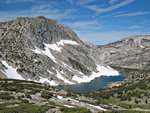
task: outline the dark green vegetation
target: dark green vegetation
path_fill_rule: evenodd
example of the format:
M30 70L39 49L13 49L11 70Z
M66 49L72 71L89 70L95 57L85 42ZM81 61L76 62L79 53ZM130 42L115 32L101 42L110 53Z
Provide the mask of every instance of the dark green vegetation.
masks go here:
M120 68L118 69L122 71L120 72L124 72L127 76L127 80L123 81L121 86L110 88L100 89L96 91L87 93L84 95L87 96L94 98L96 100L95 104L99 105L100 104L106 104L111 106L112 104L116 106L112 107L115 109L122 107L122 108L131 109L137 108L146 109L150 109L150 73L149 71L138 70L128 69L122 69Z
M0 98L2 103L0 103L0 112L5 113L13 113L11 112L18 113L26 113L24 112L33 113L41 113L46 111L55 106L51 105L52 104L39 106L33 103L29 103L29 101L31 98L31 94L33 95L39 93L41 93L41 97L46 98L48 98L50 93L44 91L47 90L51 90L54 88L49 86L38 83L24 81L16 80L0 79Z
M14 99L14 97L12 96L10 96L10 94L6 92L7 93L1 93L0 95L0 99L7 100Z
M24 92L32 94L35 94L38 93L42 88L43 90L46 89L44 90L48 89L52 89L54 88L40 83L38 83L33 82L29 81L31 82L22 80L7 79L0 79L0 90L8 91L12 92L10 91L14 92L12 91L19 92ZM28 91L25 91L26 90Z
M150 113L150 112L140 111L128 110L114 110L112 111L104 111L106 112L102 111L104 112L98 112L101 113Z
M53 95L53 94L49 92L44 91L41 93L41 97L48 99L52 97Z
M71 108L63 107L59 109L61 110L59 111L62 111L62 113L93 113L91 111L84 108Z
M115 69L118 70L123 73L126 74L124 75L128 77L127 78L128 82L135 82L136 79L138 82L138 80L150 77L150 70L141 70L135 69L123 68L111 66Z
M90 110L89 110L85 108L71 108L63 107L62 105L58 105L51 101L49 99L56 96L55 95L60 91L61 92L59 89L55 89L54 87L49 86L45 84L38 83L20 80L6 79L0 79L0 113L43 113L50 110L50 112L61 111L65 113L70 113L68 112L75 113L91 113ZM69 95L75 95L75 93L68 92L71 94ZM67 92L66 96L68 94Z
M29 104L22 104L16 107L11 108L13 107L10 108L6 107L8 108L4 107L3 103L0 108L0 112L3 113L42 113L48 110L50 107L46 106L40 106Z

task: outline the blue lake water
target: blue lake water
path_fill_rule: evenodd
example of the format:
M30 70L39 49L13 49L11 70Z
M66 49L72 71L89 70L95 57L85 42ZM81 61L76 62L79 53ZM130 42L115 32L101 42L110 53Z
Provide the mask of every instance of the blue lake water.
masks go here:
M123 81L126 77L125 78L124 74L123 74L119 76L107 76L109 77L105 76L102 76L95 79L88 83L82 83L74 85L60 86L58 86L59 89L68 90L68 89L72 92L76 92L85 93L91 91L96 91L97 89L104 88L106 86L107 86L108 83L111 82Z

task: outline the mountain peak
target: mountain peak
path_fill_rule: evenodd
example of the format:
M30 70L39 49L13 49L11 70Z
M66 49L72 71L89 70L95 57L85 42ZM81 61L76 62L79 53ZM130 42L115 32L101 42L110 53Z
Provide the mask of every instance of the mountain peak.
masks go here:
M101 63L98 57L91 56L93 51L92 47L85 44L79 39L75 32L74 32L69 28L51 19L46 18L42 16L39 16L34 18L24 17L20 17L12 21L7 22L3 23L0 27L0 53L1 57L0 62L0 76L17 79L22 78L26 80L38 81L43 83L45 82L51 85L73 84L78 83L84 82L88 82L97 77L103 74L112 75L112 72L115 76L118 72L110 68L105 67L102 63L102 65L99 64ZM106 71L108 72L104 72L103 69Z
M42 16L38 16L35 18L42 19L48 19L46 17Z
M29 19L42 19L44 20L49 19L43 16L38 16L36 17L18 17L14 20L18 20ZM51 18L51 20L52 20L52 19Z

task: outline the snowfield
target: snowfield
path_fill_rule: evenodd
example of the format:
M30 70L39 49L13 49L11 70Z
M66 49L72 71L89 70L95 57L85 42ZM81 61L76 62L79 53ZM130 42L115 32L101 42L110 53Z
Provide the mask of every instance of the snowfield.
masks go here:
M46 47L55 51L55 50L59 52L61 52L62 46L66 45L64 44L76 45L80 45L76 42L71 40L60 40L60 41L53 44L45 44L44 42L44 44Z
M115 70L108 66L106 67L99 65L97 65L97 68L98 72L97 73L95 72L91 72L93 73L89 76L86 76L81 72L77 70L74 69L66 64L62 62L65 67L71 71L73 70L74 71L79 73L82 77L79 77L76 75L73 76L72 80L77 81L77 83L88 82L89 82L95 79L96 78L104 75L105 76L115 76L120 75L118 71Z
M63 83L71 84L75 84L70 81L66 79L57 71L57 75L56 73L57 78L63 81L65 82Z
M70 108L74 108L74 106L66 105L63 106Z
M115 76L120 75L119 72L113 69L108 66L106 67L99 65L97 65L97 71L99 72L92 72L92 74L88 76L86 76L82 73L77 70L74 69L66 64L62 62L63 64L68 70L76 72L80 74L80 76L74 75L72 79L72 80L76 81L77 83L88 82L89 82L94 79L101 76ZM42 54L47 56L51 59L56 63L57 63L56 59L52 54L50 50L52 50L56 51L61 52L62 46L66 45L64 44L76 45L80 45L76 42L71 40L59 40L61 41L51 44L45 44L44 42L45 48L45 50L42 50L40 49L35 46L35 50L31 50L38 54ZM74 83L63 77L62 75L63 71L62 73L57 71L56 77L61 80L65 83L70 84L75 84L75 82ZM48 80L49 79L41 78L40 81L43 82L47 82L51 85L57 85L53 82ZM47 72L51 73L50 71ZM110 51L113 52L115 51Z
M107 111L107 110L99 106L91 105L93 104L87 104L90 106L96 109L102 110L103 111Z
M46 55L47 56L51 59L56 63L57 63L56 59L55 58L52 54L50 50L51 49L55 51L61 52L62 46L66 45L64 44L76 45L80 45L76 42L71 40L60 40L60 41L53 44L49 44L43 43L45 46L45 50L42 50L35 46L35 50L30 49L34 52L34 53Z
M92 74L88 76L83 75L83 77L79 77L75 75L74 75L72 79L75 81L77 81L79 83L85 82L89 82L98 77L103 76L115 76L120 75L119 72L107 66L108 67L100 66L102 65L97 65L97 68L98 72L96 73L97 72L92 72Z
M8 65L6 62L7 61L2 61L2 64L6 67L8 68L3 71L2 69L1 72L7 76L7 78L15 79L24 80L24 79L21 75L17 73L17 69L13 68L13 67Z
M45 50L42 50L38 48L35 46L35 50L31 50L35 53L38 54L42 54L47 56L51 59L56 63L57 63L56 59L55 58L52 54L47 46L46 45Z
M49 83L49 85L53 86L57 86L58 84L52 80L51 81L46 78L40 77L40 80L38 82L42 83L46 83L44 82Z
M78 71L78 73L83 77L80 77L76 75L73 76L72 79L73 80L77 82L78 83L89 82L96 78L104 75L105 76L115 76L120 75L119 72L107 66L108 67L100 66L102 65L97 65L97 68L98 72L96 73L97 72L92 72L92 74L88 76L86 76L82 73ZM24 80L21 75L17 73L16 69L11 66L10 66L4 61L2 61L2 64L6 66L9 69L5 69L5 71L1 70L1 72L5 74L8 78L17 79ZM76 84L72 82L62 76L63 71L62 73L61 73L57 71L56 77L64 82L64 83L72 85L72 84ZM45 82L49 83L49 85L55 86L59 85L53 80L51 80L51 81L46 78L40 77L40 80L38 81L34 81L36 82L45 83ZM71 70L71 67L70 67L66 64L64 65L67 65L68 70L70 68ZM39 50L38 49L34 50L39 53ZM47 70L49 73L53 73L51 71ZM73 67L72 69L74 70Z

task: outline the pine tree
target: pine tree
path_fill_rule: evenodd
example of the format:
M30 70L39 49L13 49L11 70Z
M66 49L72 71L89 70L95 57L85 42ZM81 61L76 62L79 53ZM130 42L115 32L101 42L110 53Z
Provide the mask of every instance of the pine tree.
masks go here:
M136 98L134 102L134 103L138 104L138 100Z
M146 98L145 103L148 104L148 100Z

